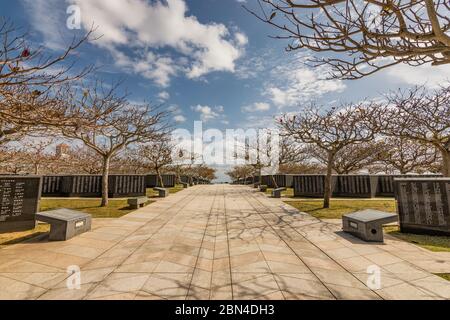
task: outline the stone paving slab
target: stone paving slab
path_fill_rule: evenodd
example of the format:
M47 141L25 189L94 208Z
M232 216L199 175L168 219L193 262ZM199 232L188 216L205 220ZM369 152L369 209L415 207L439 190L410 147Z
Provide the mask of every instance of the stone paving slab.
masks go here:
M9 246L0 250L0 299L118 299L139 300L178 299L182 300L215 299L225 300L240 299L328 299L450 299L450 282L435 276L433 272L450 272L450 253L434 253L388 236L385 244L369 244L341 232L340 224L324 222L300 212L278 199L272 199L248 187L219 185L192 187L118 219L95 221L92 231L65 242L40 241ZM78 266L81 271L81 282L78 290L67 289L69 275L66 271L68 266ZM381 288L367 287L370 276L366 269L378 265L381 276Z

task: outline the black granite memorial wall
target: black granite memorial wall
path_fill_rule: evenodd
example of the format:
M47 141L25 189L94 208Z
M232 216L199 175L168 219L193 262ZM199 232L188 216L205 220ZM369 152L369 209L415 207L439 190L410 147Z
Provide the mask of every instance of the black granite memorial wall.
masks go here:
M54 175L56 176L43 176L43 180L42 195L44 197L61 196L62 190L62 184L63 176L58 176Z
M362 175L336 175L336 185L333 191L333 197L345 197L368 198L372 198L376 197L376 195L378 184L378 176Z
M294 197L316 197L320 198L324 196L324 191L325 181L326 175L295 175L293 177ZM335 188L336 182L336 176L332 176L332 190L336 189Z
M42 177L32 176L0 176L0 233L24 231L34 229L36 225L36 214L39 209L39 205L41 196L42 182Z
M450 178L403 178L399 179L394 179L395 191L401 231L405 233L440 235L450 236Z
M146 196L146 190L145 175L111 175L109 178L109 193L110 197L114 198L127 197L131 197Z
M146 175L145 178L145 183L147 188L150 188L161 187L161 186L158 180L157 175ZM170 188L175 187L176 183L176 176L174 175L162 175L163 185L164 183L164 188ZM184 182L183 177L182 180Z
M377 197L395 197L394 183L394 179L405 178L436 178L443 177L440 175L377 175L378 178Z
M98 175L75 175L71 176L64 176L62 180L62 185L61 189L63 197L100 197L102 192L102 176Z
M293 179L294 175L265 175L261 177L261 185L265 185L269 188L282 187L289 188L293 187Z
M101 197L102 191L102 175L71 175L69 176L52 176L44 177L44 181L48 181L44 189L43 196L48 197ZM146 196L145 176L141 175L109 175L108 181L109 197L114 198L141 196Z

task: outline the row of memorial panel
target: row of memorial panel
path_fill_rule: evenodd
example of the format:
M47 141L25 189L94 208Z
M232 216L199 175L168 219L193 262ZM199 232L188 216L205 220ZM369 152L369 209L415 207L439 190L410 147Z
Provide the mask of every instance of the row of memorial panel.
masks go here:
M405 232L438 235L450 235L450 178L412 178L394 179L394 186L401 231ZM0 233L33 229L36 222L36 213L39 209L43 177L25 176L0 176ZM143 186L142 179L128 180L129 181L138 181ZM113 179L120 180L118 176ZM72 181L80 181L76 179Z
M437 178L442 177L439 175L332 175L332 195L335 197L353 197L362 198L385 197L394 197L395 190L394 183L394 179L403 178ZM281 187L294 188L294 197L323 197L325 186L325 175L266 175L261 177L261 183L259 176L252 177L238 181L238 183L243 184L259 183L262 185L266 185L270 188Z
M43 176L42 197L100 197L102 189L102 175L53 175L53 176ZM175 186L177 180L175 175L167 174L161 175L163 185L156 175L109 175L109 196L113 198L141 196L145 196L147 188L153 188L158 187L171 188ZM205 184L210 182L193 176L191 180L188 176L181 176L180 181L188 184L190 180L194 184Z

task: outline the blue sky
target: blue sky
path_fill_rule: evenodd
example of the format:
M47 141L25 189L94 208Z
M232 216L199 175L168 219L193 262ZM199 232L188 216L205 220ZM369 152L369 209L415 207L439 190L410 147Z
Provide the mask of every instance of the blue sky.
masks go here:
M17 25L29 31L31 46L44 45L51 52L56 52L69 43L74 36L82 34L90 25L95 25L101 38L85 46L78 51L80 68L87 63L102 66L95 76L112 82L122 80L133 102L150 101L158 104L162 103L174 112L174 122L178 127L192 130L194 120L203 120L205 128L228 129L254 127L267 127L273 125L273 117L281 113L301 110L301 106L313 101L325 106L377 97L391 89L425 83L431 87L450 76L450 66L416 68L403 65L388 69L361 80L351 81L323 80L327 69L306 67L302 62L313 53L306 51L291 53L285 52L286 42L269 38L268 35L276 35L277 31L257 20L241 7L243 3L257 9L256 0L173 0L161 1L139 0L28 0L12 1L0 0L1 16L8 17ZM69 16L66 12L69 5L77 5L81 13L81 30L69 30L65 24Z

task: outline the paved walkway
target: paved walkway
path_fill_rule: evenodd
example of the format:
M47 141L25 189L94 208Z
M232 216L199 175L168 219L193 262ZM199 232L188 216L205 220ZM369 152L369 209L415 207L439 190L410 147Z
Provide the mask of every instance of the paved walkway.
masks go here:
M301 213L277 199L271 199L247 187L222 185L218 186L197 186L178 193L119 219L97 220L93 231L66 242L40 242L15 245L0 249L0 299L450 299L450 282L433 275L429 272L450 272L450 253L434 253L388 237L386 245L368 244L340 232L336 224L323 222ZM72 265L80 266L82 283L80 290L67 290L67 267ZM366 285L368 277L367 266L378 265L381 269L381 290L371 290Z

